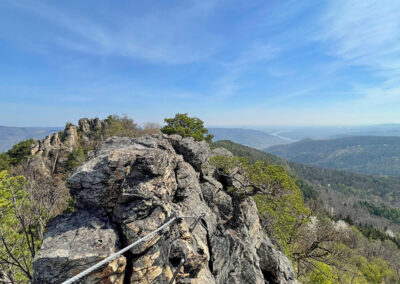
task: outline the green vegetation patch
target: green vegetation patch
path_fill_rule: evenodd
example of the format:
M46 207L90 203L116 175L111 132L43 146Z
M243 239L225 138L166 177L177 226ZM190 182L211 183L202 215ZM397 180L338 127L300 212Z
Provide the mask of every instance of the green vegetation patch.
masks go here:
M86 159L89 148L84 148L81 146L79 146L79 147L75 149L70 153L68 154L67 159L65 163L65 167L68 171L72 171L74 169L78 166L82 164Z
M14 145L11 149L6 152L0 154L0 171L10 169L10 167L15 166L20 163L23 159L27 158L30 154L31 146L35 143L35 139L30 139L28 140L22 141Z
M395 208L391 206L384 204L378 204L368 201L359 201L360 205L368 210L368 212L374 215L388 219L392 221L397 224L400 224L400 209Z
M203 121L195 117L189 117L187 113L183 114L177 113L174 118L167 118L163 120L168 124L161 129L162 132L169 135L174 134L178 134L184 137L193 137L197 141L204 140L211 143L214 135L208 134L208 130L204 126Z

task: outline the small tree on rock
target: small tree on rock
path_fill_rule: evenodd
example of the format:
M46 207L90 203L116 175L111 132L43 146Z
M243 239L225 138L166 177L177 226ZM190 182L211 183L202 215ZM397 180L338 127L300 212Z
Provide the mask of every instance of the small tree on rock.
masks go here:
M283 167L274 165L268 165L261 161L254 163L250 163L247 158L218 156L211 157L211 164L215 166L217 175L224 180L227 192L232 197L233 215L231 221L234 227L241 216L241 204L246 198L251 197L255 200L261 218L269 223L275 236L279 239L283 248L288 246L296 236L299 224L307 223L310 212L305 206L303 200L300 189L298 188L293 179L288 176Z
M211 143L214 135L208 134L208 130L204 126L204 122L196 117L189 117L187 113L183 114L177 113L174 118L167 118L163 120L168 124L161 129L162 132L169 135L174 134L178 134L184 137L193 137L197 141L204 140Z

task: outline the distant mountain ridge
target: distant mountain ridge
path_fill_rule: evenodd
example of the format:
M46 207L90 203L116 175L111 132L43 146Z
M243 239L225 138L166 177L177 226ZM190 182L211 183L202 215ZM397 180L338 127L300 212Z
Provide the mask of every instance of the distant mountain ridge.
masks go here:
M263 131L249 129L239 128L208 128L209 132L214 136L214 141L223 140L228 140L244 145L258 149L262 149L273 145L277 145L290 143L293 141L286 140L277 136L267 133Z
M359 173L381 175L400 176L400 137L392 136L357 136L326 140L318 140L306 139L293 143L285 145L276 145L267 148L262 151L276 155L283 158L305 164L326 168L346 170Z
M278 134L278 136L297 141L308 137L315 140L326 139L333 139L353 136L400 136L400 124L392 123L394 124L365 125L353 126L279 126L262 127L262 130L271 134Z
M36 139L44 138L45 136L50 135L61 130L61 127L18 127L0 126L0 152L6 151L14 145L22 140L26 140L31 138Z

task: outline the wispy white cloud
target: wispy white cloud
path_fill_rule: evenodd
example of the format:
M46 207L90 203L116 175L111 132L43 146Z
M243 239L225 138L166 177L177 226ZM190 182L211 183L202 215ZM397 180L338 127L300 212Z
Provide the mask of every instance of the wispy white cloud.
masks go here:
M391 104L395 103L400 104L400 83L396 84L383 84L379 86L360 89L360 93L364 96L360 99L360 103L368 104L373 105L380 105Z
M237 94L248 86L243 80L247 73L253 66L257 66L259 64L265 64L269 61L276 58L280 52L280 47L267 43L263 43L258 42L254 43L250 43L246 49L229 61L226 61L219 63L225 70L223 75L214 81L215 92L213 96L222 99Z
M359 1L355 0L330 1L326 11L321 20L323 27L319 34L318 39L327 43L330 47L330 54L338 56L354 64L359 64L369 66L376 68L383 67L389 67L400 62L400 57L397 62L392 60L388 66L387 57L393 58L391 55L400 51L400 24L399 20L400 12L400 2L397 1L385 0L378 1L370 0Z
M168 9L158 9L153 13L145 13L141 15L132 15L127 11L116 10L111 13L112 17L101 18L90 15L78 9L63 9L50 3L9 2L5 7L43 21L46 25L55 27L54 32L50 34L29 34L26 30L22 37L22 46L35 49L45 53L50 52L54 46L59 48L95 56L107 56L114 55L141 60L157 64L183 64L209 60L213 64L224 69L223 74L213 81L213 95L222 98L236 94L245 87L241 79L252 66L275 58L280 52L279 46L268 43L268 39L245 42L240 42L240 50L236 55L230 51L231 59L223 61L212 56L218 52L223 52L232 43L229 38L229 30L225 33L217 32L208 24L209 16L221 8L227 8L227 4L242 4L247 1L224 1L205 0L201 1L184 1L179 4L174 4Z
M400 101L400 1L384 0L377 1L371 0L365 0L361 1L353 0L339 0L337 1L330 1L319 22L321 27L314 39L321 42L327 54L341 60L341 64L346 67L361 67L380 83L373 87L356 85L354 91L362 93L361 99L366 103L384 103Z
M307 95L314 94L315 91L319 89L318 88L317 86L313 87L310 87L294 91L294 92L287 93L274 98L274 101L281 101L303 96Z
M26 31L24 42L46 51L54 44L59 47L95 55L116 55L130 57L158 63L176 64L192 62L204 59L214 53L223 42L205 28L207 13L211 13L218 1L189 1L182 5L177 5L170 9L160 10L150 15L133 15L127 11L119 11L117 16L111 12L109 18L104 19L91 16L78 9L66 9L62 10L58 7L38 2L33 3L23 2L11 2L5 6L9 9L13 9L24 13L29 17L35 17L47 23L60 29L51 36L38 34L31 35Z
M379 114L387 121L396 117L393 109L400 104L400 2L392 0L279 1L213 0L181 0L146 4L142 1L127 1L120 5L109 1L98 1L96 7L74 1L54 2L0 1L0 37L8 46L4 49L10 55L9 66L17 66L1 73L0 94L10 103L19 100L34 106L62 106L85 105L95 112L104 105L104 112L144 112L162 117L173 111L198 113L203 119L241 123L328 123L381 121Z
M250 43L248 47L242 52L232 60L226 62L220 63L223 65L229 67L245 68L246 67L253 63L265 62L270 60L274 58L278 55L280 51L279 47L270 43L263 43L258 42L254 43Z

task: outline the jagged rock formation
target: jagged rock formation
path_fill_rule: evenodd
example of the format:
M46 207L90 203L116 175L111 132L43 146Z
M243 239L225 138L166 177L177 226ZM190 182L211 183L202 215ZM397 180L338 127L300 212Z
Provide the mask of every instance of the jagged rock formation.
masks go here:
M25 172L34 177L38 175L45 176L50 176L56 173L65 173L65 162L67 158L67 155L82 145L93 146L97 142L94 136L99 133L101 129L105 126L105 122L97 118L93 119L81 118L79 122L78 126L71 124L67 124L64 131L50 135L43 139L37 141L31 148L31 154L32 158L25 163Z
M71 194L77 201L78 212L56 217L48 225L43 244L34 261L34 283L57 283L76 274L112 253L146 235L164 223L175 213L179 215L205 215L192 232L191 227L193 220L185 219L175 223L161 233L150 238L108 265L101 268L84 280L83 283L169 283L182 258L186 260L177 277L176 283L295 283L292 265L282 253L275 249L261 228L256 206L252 199L246 199L240 205L240 213L236 212L237 220L230 222L233 215L232 199L225 191L229 180L222 180L208 161L212 155L232 155L229 151L220 148L211 150L206 142L196 142L191 138L182 138L176 135L148 135L134 139L113 137L100 144L90 154L88 160L71 174L67 182ZM91 128L85 121L79 124L83 131Z

